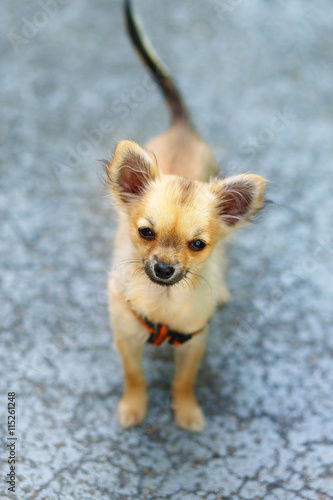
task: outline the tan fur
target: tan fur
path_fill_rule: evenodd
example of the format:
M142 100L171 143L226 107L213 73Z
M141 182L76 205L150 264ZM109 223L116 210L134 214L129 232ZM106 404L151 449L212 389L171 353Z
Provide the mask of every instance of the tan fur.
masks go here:
M224 277L224 239L245 223L263 206L265 179L253 174L243 174L225 179L217 179L217 162L211 150L194 129L188 112L179 92L167 71L150 46L133 13L130 0L125 0L124 4L128 32L141 58L145 63L165 96L171 113L172 125L167 131L151 139L144 149L132 141L121 141L118 145L113 159L106 167L107 180L119 212L120 222L115 248L113 266L109 280L109 303L116 345L122 358L125 378L125 389L118 408L120 422L124 428L141 423L147 412L147 397L146 384L142 368L142 354L149 332L132 312L183 334L202 331L180 346L174 347L176 367L172 388L173 406L176 423L181 427L190 431L200 431L204 425L204 416L194 394L194 384L199 364L204 352L208 321L217 307L231 299ZM173 271L170 276L159 277L158 265ZM192 245L199 240L199 248Z
M190 179L192 170L204 179L206 169L211 168L213 156L200 140L196 143L190 132L176 138L173 131L150 142L150 147L156 143L158 148L150 153L131 141L119 142L113 161L108 165L107 172L113 194L119 202L120 225L115 248L114 263L109 282L110 304L116 345L122 357L125 377L125 391L119 406L119 416L121 424L126 427L140 423L145 416L147 403L146 386L141 363L143 348L149 333L132 314L131 309L154 322L168 325L170 329L184 333L191 333L206 326L216 307L229 299L229 293L223 278L223 239L244 223L262 206L265 182L259 175L245 174L224 180L215 179L207 183L162 173L158 165L163 164L165 173L180 170ZM173 386L173 405L176 421L179 426L192 431L200 431L204 424L204 417L194 395L193 386L199 363L203 353L206 333L201 333L182 346L176 347L176 371ZM253 199L245 215L230 228L218 211L224 199L228 200L228 186L232 190L238 185L253 188ZM188 271L187 276L178 283L170 286L162 286L152 282L142 266L156 257L164 262ZM126 170L133 172L136 159L142 170L145 189L129 201L123 201L119 180ZM151 227L156 233L156 238L151 241L144 240L137 231L141 227ZM198 252L189 249L188 242L198 238L206 241L206 247ZM192 150L188 148L188 141L193 141ZM172 154L171 144L175 144L175 155ZM201 168L203 160L206 168ZM161 157L164 151L169 152Z
M182 177L204 181L208 181L210 177L217 175L218 168L216 160L211 150L206 143L202 140L193 127L186 122L178 121L164 133L154 138L148 142L146 146L149 151L153 151L157 158L161 170L166 174L174 174Z

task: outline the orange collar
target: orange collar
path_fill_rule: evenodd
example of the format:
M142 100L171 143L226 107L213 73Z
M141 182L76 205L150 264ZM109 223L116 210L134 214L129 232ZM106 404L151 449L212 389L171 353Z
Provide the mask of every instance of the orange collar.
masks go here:
M159 324L155 324L146 319L144 319L131 308L132 313L138 320L151 334L147 340L148 343L152 343L154 345L158 345L163 344L164 340L168 340L168 343L177 346L181 345L189 340L194 336L204 331L204 327L190 334L186 334L174 331L169 329L167 325Z

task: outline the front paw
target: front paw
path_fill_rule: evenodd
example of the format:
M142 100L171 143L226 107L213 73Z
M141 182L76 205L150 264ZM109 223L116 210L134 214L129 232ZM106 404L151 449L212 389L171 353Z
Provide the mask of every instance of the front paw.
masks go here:
M119 404L118 409L118 414L120 423L122 427L127 428L140 424L144 420L147 410L147 399L146 394L127 394L125 393L122 397Z
M195 399L185 399L180 402L175 402L173 405L175 416L175 421L179 427L192 432L199 432L203 429L205 425L205 421L203 413L199 405Z

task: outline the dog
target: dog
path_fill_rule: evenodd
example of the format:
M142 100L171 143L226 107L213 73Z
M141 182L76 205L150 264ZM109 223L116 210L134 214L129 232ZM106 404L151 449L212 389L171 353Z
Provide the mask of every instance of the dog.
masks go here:
M217 307L229 301L230 295L224 279L225 262L224 253L224 241L236 230L251 220L264 205L265 179L258 175L246 173L222 179L217 177L218 166L211 149L196 131L183 100L170 75L152 49L134 15L130 0L125 0L124 5L128 31L133 43L164 95L171 113L171 125L167 131L153 138L143 147L131 140L123 140L118 143L112 160L106 163L106 181L119 213L120 222L114 250L113 265L109 280L109 303L115 343L123 362L125 387L118 409L120 423L125 428L140 424L147 413L147 391L142 365L143 350L147 341L158 346L165 341L174 346L176 368L172 389L172 405L177 426L196 433L204 428L204 416L194 394L194 385L199 363L204 353L208 322Z

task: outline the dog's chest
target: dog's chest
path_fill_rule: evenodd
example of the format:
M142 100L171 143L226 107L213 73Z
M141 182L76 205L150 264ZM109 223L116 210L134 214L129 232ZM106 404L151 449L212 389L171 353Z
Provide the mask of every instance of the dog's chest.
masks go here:
M205 283L195 289L192 289L186 285L172 288L157 286L147 283L147 279L143 279L140 285L137 281L135 287L129 287L126 294L126 298L130 303L132 308L142 316L153 322L169 325L169 328L184 333L190 333L198 329L202 328L213 314L216 306L216 297L213 289Z

